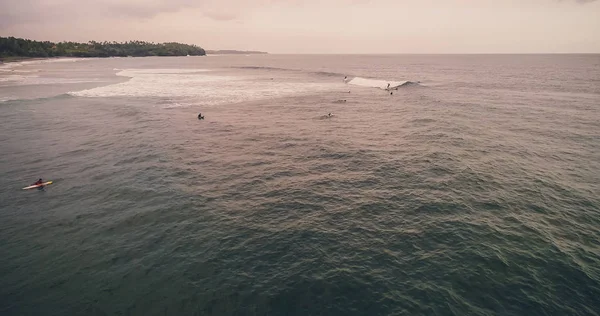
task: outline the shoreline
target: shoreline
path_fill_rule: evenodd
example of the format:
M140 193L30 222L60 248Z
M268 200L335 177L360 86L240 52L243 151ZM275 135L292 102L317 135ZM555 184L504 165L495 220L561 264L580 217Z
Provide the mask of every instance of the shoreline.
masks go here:
M9 57L4 57L0 58L0 65L5 64L27 61L44 60L67 59L98 59L121 58L132 58L155 57L205 57L208 55L195 55L191 56L130 56L124 57L120 56L98 57L88 57L68 56L46 57L23 57L19 56Z

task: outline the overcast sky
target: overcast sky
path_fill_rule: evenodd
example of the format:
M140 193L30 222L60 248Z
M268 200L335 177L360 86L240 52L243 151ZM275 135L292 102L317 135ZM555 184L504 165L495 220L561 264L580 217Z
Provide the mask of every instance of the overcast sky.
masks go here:
M600 52L600 0L199 0L0 0L0 36L14 36L42 40L60 41L117 40L174 41L195 44L207 49L228 49L261 50L277 53L537 53Z

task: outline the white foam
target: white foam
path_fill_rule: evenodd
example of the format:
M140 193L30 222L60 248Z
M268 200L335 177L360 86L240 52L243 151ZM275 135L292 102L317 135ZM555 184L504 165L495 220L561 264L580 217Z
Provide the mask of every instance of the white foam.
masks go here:
M35 75L25 76L23 75L12 74L8 75L2 76L0 78L0 82L22 82L28 79L29 78L35 78L39 76Z
M40 72L40 70L38 69L29 70L25 70L15 69L16 70L12 70L12 72L17 73L33 73Z
M194 104L188 103L182 103L177 102L170 104L161 107L164 109L168 109L183 108L187 108L193 105Z
M137 75L145 75L166 74L189 74L193 73L206 72L211 71L207 69L123 69L115 69L113 70L122 70L116 75L121 76L130 77L134 77Z
M0 96L0 103L2 103L14 100L18 100L18 98L9 96L8 97L4 97Z
M131 79L125 82L81 91L69 92L72 96L87 97L152 97L185 99L186 104L214 104L233 103L252 100L278 97L333 89L340 86L336 84L326 83L294 82L278 82L259 80L253 77L217 75L207 74L205 69L125 69L116 74L120 76L130 77Z
M359 77L356 77L348 81L348 84L359 86L368 87L374 88L387 89L389 83L389 89L395 89L408 83L410 81L389 81L374 79L363 78Z
M47 59L41 59L37 60L25 61L19 62L25 65L36 64L57 63L80 62L78 61L90 60L90 58L51 58Z
M64 84L87 83L93 83L104 82L104 80L96 78L62 78L44 77L40 77L37 75L16 75L11 74L6 76L0 76L0 83L10 86L15 85L41 85Z
M10 63L0 64L0 70L5 71L12 71L12 68L19 67L23 66L23 63L19 62L12 62Z
M4 83L10 85L38 85L57 84L72 83L93 82L97 82L97 79L89 79L55 78L40 78L40 76L33 73L38 73L41 69L34 66L43 64L56 63L75 62L85 60L87 58L53 58L51 59L46 59L30 60L17 62L13 62L5 64L0 64L0 83ZM23 66L29 66L25 69L22 69Z
M89 58L50 58L48 59L43 59L29 60L17 62L12 62L4 64L0 64L0 69L10 69L23 66L30 65L42 64L55 63L76 62L85 60L89 60Z

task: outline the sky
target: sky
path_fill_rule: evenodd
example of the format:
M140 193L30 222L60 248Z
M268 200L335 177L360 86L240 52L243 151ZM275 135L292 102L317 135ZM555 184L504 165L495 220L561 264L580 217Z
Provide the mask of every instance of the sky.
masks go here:
M388 53L600 53L600 0L199 0L0 0L0 36L12 36L51 41L114 41L141 40L159 42L173 41L198 45L206 49L262 50L272 53L349 53L353 54Z

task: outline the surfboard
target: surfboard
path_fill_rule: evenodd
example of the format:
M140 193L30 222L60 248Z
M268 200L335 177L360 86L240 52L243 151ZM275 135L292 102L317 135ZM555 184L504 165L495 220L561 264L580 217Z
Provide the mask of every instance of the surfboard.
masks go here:
M41 187L39 186L44 186L49 185L53 183L52 181L49 181L38 185L34 185L28 186L23 188L23 190L31 189Z

